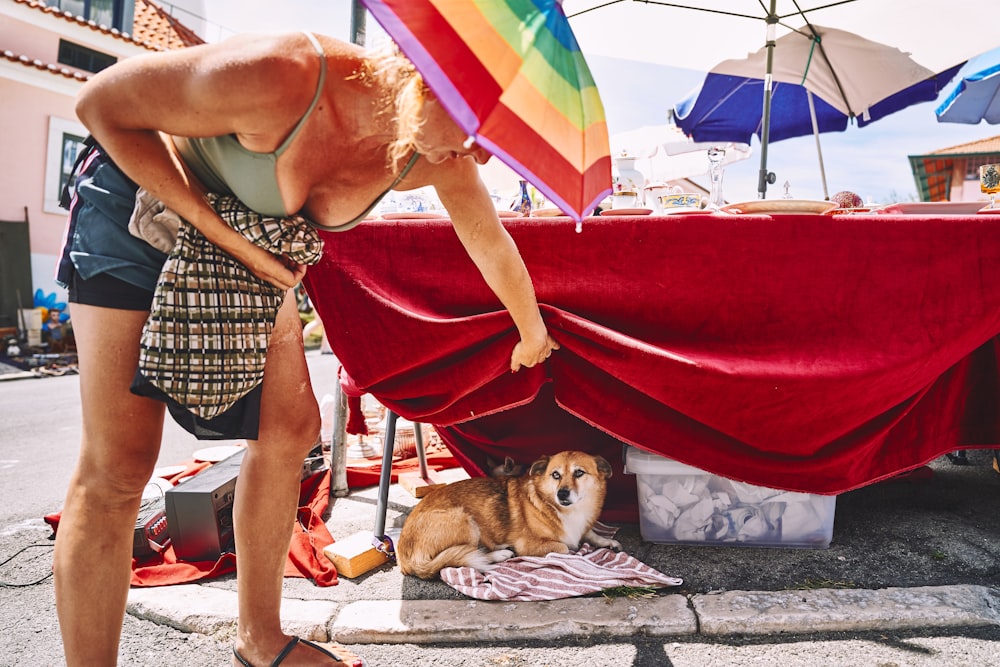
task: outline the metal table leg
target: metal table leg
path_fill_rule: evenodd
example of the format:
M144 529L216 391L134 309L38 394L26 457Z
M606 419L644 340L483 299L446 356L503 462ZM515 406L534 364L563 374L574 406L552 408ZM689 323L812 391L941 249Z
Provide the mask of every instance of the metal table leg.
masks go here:
M348 495L349 491L346 472L346 442L347 404L345 395L338 381L334 389L334 395L335 405L332 423L332 429L330 463L331 474L330 497L344 497Z
M387 411L386 427L383 442L383 453L376 512L376 521L374 535L377 540L384 540L385 536L386 517L388 505L388 497L391 478L396 426L398 414L391 410Z
M426 455L424 447L422 432L422 424L414 422L414 428L416 451L419 464L419 470L421 478L426 480L428 477L428 469Z

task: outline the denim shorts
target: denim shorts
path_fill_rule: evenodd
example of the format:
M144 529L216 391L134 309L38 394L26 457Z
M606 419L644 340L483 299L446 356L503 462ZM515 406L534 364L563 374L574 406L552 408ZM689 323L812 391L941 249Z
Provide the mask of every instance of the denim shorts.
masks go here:
M99 146L93 145L81 156L73 176L73 195L69 203L69 215L66 237L58 264L56 282L70 291L70 302L132 310L149 310L156 284L167 255L130 233L127 228L134 206L137 187L101 150Z

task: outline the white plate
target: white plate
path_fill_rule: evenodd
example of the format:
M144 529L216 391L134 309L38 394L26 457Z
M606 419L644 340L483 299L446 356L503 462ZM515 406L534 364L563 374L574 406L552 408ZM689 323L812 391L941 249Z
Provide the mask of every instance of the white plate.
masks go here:
M652 213L652 209L644 208L617 208L619 209L602 210L600 215L614 216L618 215L625 216L650 215Z
M153 478L167 478L172 477L186 470L188 466L180 465L175 465L173 466L168 466L155 468L153 472Z
M541 208L532 210L530 214L533 217L547 217L564 216L565 214L560 209L553 207Z
M983 207L984 203L980 201L966 202L901 202L888 205L881 209L881 213L889 213L919 215L970 215L978 213Z
M690 207L673 207L664 209L660 214L667 215L698 213L712 213L712 209L706 209Z
M770 200L764 199L731 204L721 207L723 212L742 214L822 214L838 207L835 202L820 200L810 200L780 199Z
M383 220L399 220L422 219L444 219L446 216L440 214L427 212L397 212L393 213L386 213L381 216Z
M159 477L152 477L144 488L142 495L142 499L145 500L163 495L165 492L174 487L171 483Z
M196 461L207 462L217 462L227 458L245 448L235 445L225 445L205 448L195 451L192 456Z

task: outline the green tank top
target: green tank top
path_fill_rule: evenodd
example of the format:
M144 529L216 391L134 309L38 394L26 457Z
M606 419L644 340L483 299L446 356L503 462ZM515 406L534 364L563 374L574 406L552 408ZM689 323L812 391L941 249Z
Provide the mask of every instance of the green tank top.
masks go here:
M234 195L250 209L265 216L286 217L294 213L286 211L277 181L276 160L291 144L316 106L323 92L327 70L327 63L322 46L313 34L305 32L320 58L321 68L316 91L309 107L288 136L275 151L268 153L250 151L240 144L235 135L201 138L173 137L173 142L184 161L211 192ZM345 224L334 227L315 225L321 229L332 231L345 231L359 224L387 193L405 177L420 155L415 152L397 179L362 214Z

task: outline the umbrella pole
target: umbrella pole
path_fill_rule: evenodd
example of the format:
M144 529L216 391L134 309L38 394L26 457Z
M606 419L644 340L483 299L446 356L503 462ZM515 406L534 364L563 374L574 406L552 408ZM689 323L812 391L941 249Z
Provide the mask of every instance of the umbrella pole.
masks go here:
M764 85L762 123L760 140L761 146L761 152L758 182L758 193L759 199L765 199L766 195L767 185L775 182L775 175L767 171L767 154L769 139L769 129L771 109L772 87L773 56L775 47L776 31L775 26L778 21L776 13L776 0L770 0L770 11L767 18L766 38L767 58Z
M352 0L351 7L351 43L361 46L365 46L366 42L366 9L360 0Z
M807 90L807 97L818 157L824 196L824 200L829 200L829 196L824 164L820 142L818 123L816 115L813 97L811 91Z

